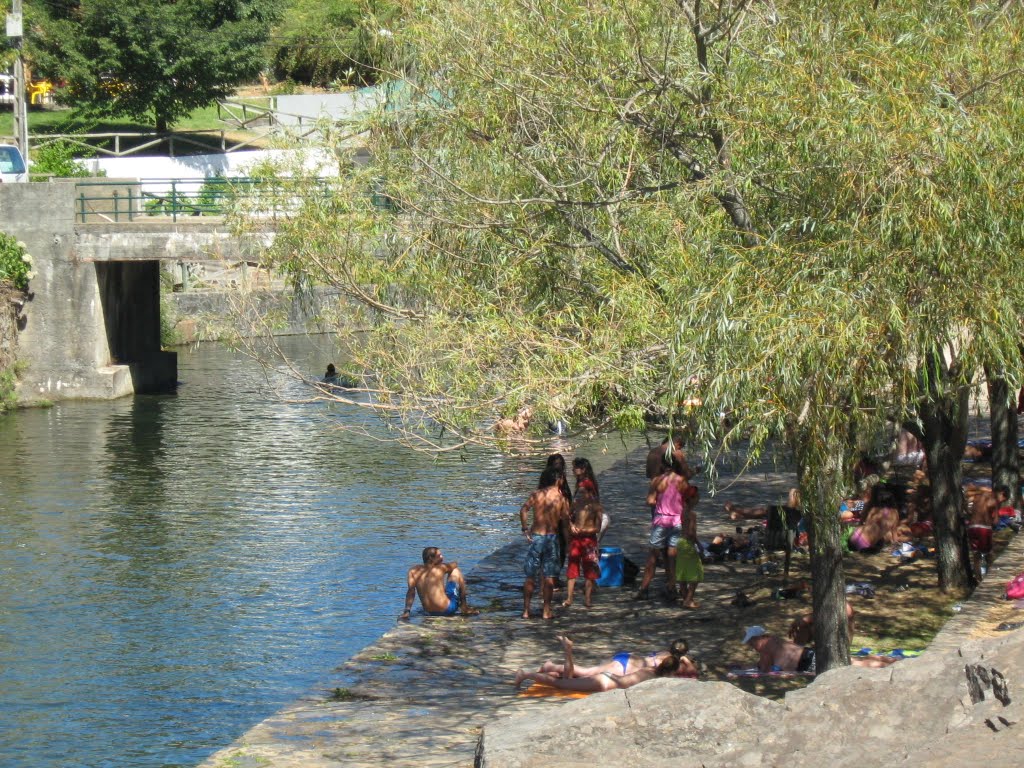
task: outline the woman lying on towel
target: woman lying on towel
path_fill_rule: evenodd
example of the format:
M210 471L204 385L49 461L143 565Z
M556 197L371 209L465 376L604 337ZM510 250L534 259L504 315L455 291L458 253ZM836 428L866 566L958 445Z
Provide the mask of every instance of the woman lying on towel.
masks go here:
M586 692L595 692L628 688L641 682L658 677L697 677L697 668L686 655L688 646L685 640L675 640L668 650L647 655L620 653L604 664L591 667L576 667L573 658L573 643L568 637L559 636L565 655L565 663L561 665L546 661L538 672L517 671L514 683L518 687L526 680L533 680L559 689Z

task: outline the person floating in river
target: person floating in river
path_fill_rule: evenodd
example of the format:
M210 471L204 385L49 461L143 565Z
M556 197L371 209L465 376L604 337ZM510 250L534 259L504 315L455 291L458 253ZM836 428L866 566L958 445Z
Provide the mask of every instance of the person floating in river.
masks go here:
M479 612L468 605L468 592L464 577L456 562L445 563L441 550L436 547L426 547L422 553L423 565L414 566L408 570L407 581L408 587L405 602L405 609L399 619L408 619L416 595L418 595L425 614L433 616L452 616L460 610L463 615L475 615Z
M518 688L525 680L533 680L559 689L583 692L596 692L628 688L645 681L660 677L676 677L697 678L697 668L687 656L688 646L685 640L675 640L668 650L645 655L619 653L606 663L591 667L577 667L574 662L572 641L567 636L558 636L564 650L564 664L558 665L547 661L536 673L520 670L515 674L514 685Z

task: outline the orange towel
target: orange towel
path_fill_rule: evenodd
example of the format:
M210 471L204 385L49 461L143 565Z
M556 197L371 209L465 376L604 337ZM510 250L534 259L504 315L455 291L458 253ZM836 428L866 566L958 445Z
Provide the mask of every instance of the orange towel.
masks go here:
M562 689L540 682L535 682L527 688L519 692L519 697L530 697L535 698L544 697L583 698L591 694L588 692L575 691Z

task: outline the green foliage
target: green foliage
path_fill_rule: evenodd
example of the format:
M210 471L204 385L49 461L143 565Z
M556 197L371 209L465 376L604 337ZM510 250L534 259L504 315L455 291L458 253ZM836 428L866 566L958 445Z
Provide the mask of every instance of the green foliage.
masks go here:
M17 379L15 371L11 368L6 370L0 370L0 414L8 410L14 409L17 404L17 399L15 393L15 387Z
M162 348L172 347L180 343L175 324L175 313L174 306L170 300L163 294L167 288L164 284L165 282L170 283L173 287L173 281L164 279L165 272L161 272L161 279L160 316L160 344Z
M279 25L275 28L271 53L274 74L277 79L302 82L320 86L339 85L367 85L376 83L381 63L378 36L381 29L387 29L397 18L397 3L383 0L292 0Z
M1013 31L1020 12L982 3L965 13L959 4L778 3L774 12L751 2L657 4L622 1L428 2L395 34L395 61L413 60L406 97L368 123L375 166L339 180L336 201L314 200L277 238L280 264L293 278L348 286L382 314L363 357L412 427L442 423L455 430L478 429L530 402L537 410L535 424L561 417L572 424L627 424L675 416L675 404L697 394L706 406L693 417L708 445L719 436L719 412L735 413L733 436L802 438L808 461L845 475L849 456L834 458L833 432L855 446L907 411L923 393L914 360L958 338L968 374L989 357L1019 373L1016 339L1022 303L1012 264L1021 236L1013 222L1022 197L1013 179L1022 153L1016 135L1021 37ZM373 207L369 190L394 202L400 216ZM695 34L692 15L706 12L707 32ZM966 289L949 294L954 275Z
M263 66L263 49L275 12L270 0L191 0L181 3L167 3L151 0L125 4L111 0L99 0L79 7L74 13L63 15L56 10L32 30L31 43L40 70L67 83L61 94L79 109L95 115L123 115L152 122L158 130L166 130L170 124L218 98L227 96L235 85L255 76Z
M199 208L203 213L219 215L223 212L225 204L233 195L233 191L228 179L219 173L205 180L197 195L196 202Z
M153 216L172 215L223 215L236 199L238 192L229 180L218 173L217 175L206 179L197 193L174 190L164 195L147 198L143 204L143 209L147 215Z
M107 175L102 170L94 174L75 158L75 154L81 154L85 150L81 147L64 140L59 140L32 149L32 164L31 171L33 175L50 176L61 178L100 176Z
M944 409L984 365L995 365L1014 385L1024 381L1020 346L1024 293L1017 263L1024 244L1022 168L1024 9L1015 3L914 0L902 3L806 0L647 3L619 0L425 0L395 33L393 70L404 72L406 87L366 124L374 166L340 177L334 196L307 198L301 212L280 226L272 257L295 284L331 283L373 309L374 327L345 356L377 375L375 403L413 443L453 432L467 441L485 439L496 417L532 405L535 425L557 420L595 427L656 419L683 422L707 453L742 438L754 454L779 441L795 454L814 539L815 605L826 609L817 646L826 670L846 651L838 631L843 566L835 510L859 450L928 403ZM387 210L373 204L374 196L394 202ZM702 404L684 415L681 405L696 400Z
M28 254L25 244L17 240L12 236L0 231L0 282L8 283L17 289L23 291L27 290L29 282L34 276L32 269L32 257Z

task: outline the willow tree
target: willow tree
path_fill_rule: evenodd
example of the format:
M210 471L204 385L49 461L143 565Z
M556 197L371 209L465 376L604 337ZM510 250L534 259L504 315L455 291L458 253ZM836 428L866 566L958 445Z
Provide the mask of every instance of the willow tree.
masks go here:
M406 68L399 98L366 126L375 162L342 178L333 194L312 196L274 242L276 262L300 284L332 283L373 313L373 331L353 337L352 358L367 372L373 402L410 435L444 432L484 440L494 419L530 404L536 423L561 419L573 425L639 427L652 417L676 419L679 403L696 395L704 404L693 417L696 438L709 449L742 438L754 456L778 438L794 452L811 527L816 642L821 670L848 662L837 500L848 485L857 449L889 423L926 409L949 419L979 364L995 365L1010 380L1021 379L1017 342L1024 301L1011 264L1020 240L1019 148L1012 139L1021 117L1019 11L1016 4L812 2L581 0L429 0L408 11L409 25L388 35ZM942 559L944 584L956 586L958 563Z

